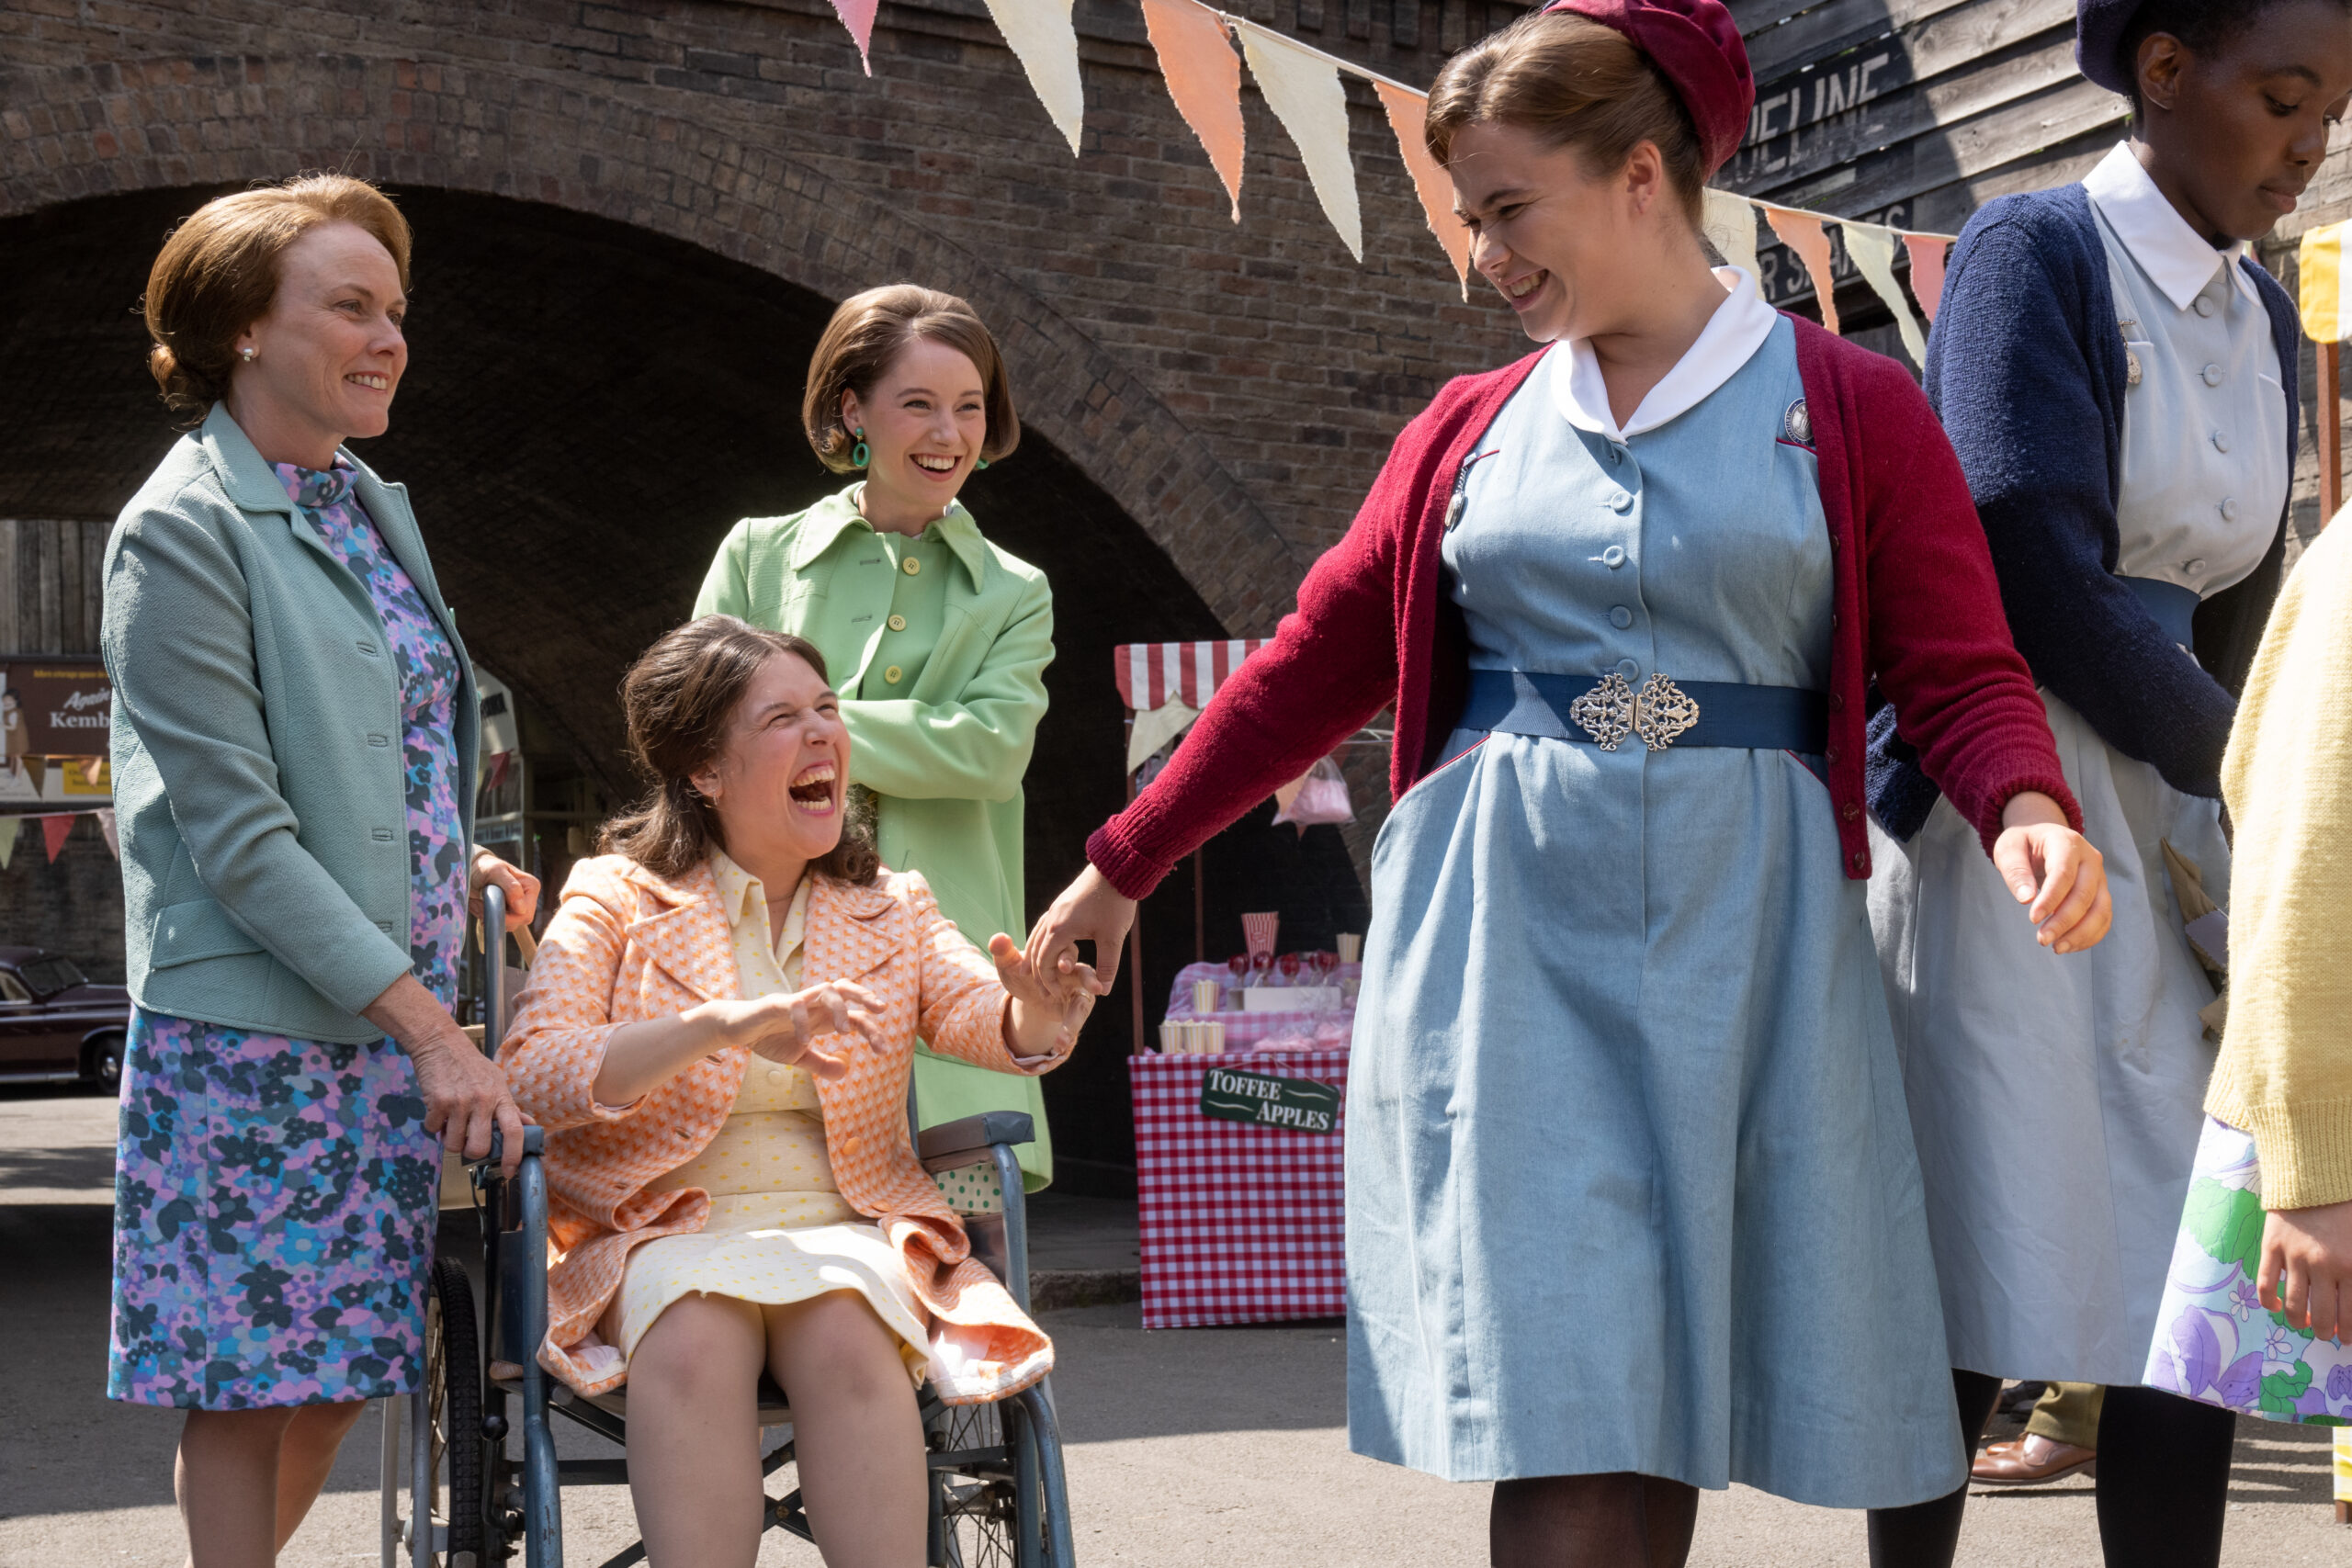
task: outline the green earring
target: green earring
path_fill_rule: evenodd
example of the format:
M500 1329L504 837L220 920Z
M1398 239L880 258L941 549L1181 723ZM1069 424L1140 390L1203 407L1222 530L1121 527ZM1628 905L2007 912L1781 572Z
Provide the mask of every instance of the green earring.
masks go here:
M989 460L982 458L978 458L976 463L977 469L985 470L990 466Z
M859 469L865 469L869 466L871 457L870 448L864 439L864 431L861 425L854 433L857 439L851 456L853 467Z

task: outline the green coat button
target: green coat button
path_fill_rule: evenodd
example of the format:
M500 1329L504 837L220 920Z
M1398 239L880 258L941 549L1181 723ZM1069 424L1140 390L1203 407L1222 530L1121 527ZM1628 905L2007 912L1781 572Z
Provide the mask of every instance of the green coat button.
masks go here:
M894 632L903 632L906 628L907 623L903 615L893 614L888 619L888 629Z
M883 674L886 682L893 684L899 683L902 677L902 671L900 666L893 665L887 668Z
M920 558L910 556L902 562L903 570L910 576L918 575L922 568Z

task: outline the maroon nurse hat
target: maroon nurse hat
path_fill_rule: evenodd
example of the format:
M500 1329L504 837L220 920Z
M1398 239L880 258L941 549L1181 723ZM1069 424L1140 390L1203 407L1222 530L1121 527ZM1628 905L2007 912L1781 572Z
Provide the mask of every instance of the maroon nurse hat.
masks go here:
M1545 11L1571 11L1619 31L1646 55L1678 93L1695 126L1710 175L1728 161L1747 133L1755 99L1755 83L1740 31L1722 0L1552 0Z

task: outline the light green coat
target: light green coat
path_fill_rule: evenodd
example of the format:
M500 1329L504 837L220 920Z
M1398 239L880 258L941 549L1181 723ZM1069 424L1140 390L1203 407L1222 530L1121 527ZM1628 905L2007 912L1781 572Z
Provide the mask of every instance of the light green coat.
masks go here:
M357 1044L383 1038L358 1012L411 967L411 872L400 680L383 626L365 587L304 522L277 476L221 405L179 441L120 513L105 553L102 647L113 686L112 766L124 890L126 971L135 1002L152 1011L300 1039ZM474 679L403 491L345 452L362 507L448 637L463 681L455 704L458 778L473 779L479 727ZM473 791L458 791L465 840L472 840Z
M1053 657L1051 592L1042 571L989 544L960 502L918 540L876 531L857 512L855 485L793 516L745 519L729 532L696 600L695 615L726 614L807 638L823 653L852 741L851 778L876 795L876 845L885 865L924 874L947 917L979 945L1000 931L1022 941L1027 931L1023 874L1024 803L1022 784L1047 702L1041 676ZM1036 1121L1037 1142L1021 1151L1023 1167L1037 1186L1051 1177L1051 1147L1038 1083L925 1055L917 1063L919 1119L929 1126L988 1110L1027 1110ZM910 558L931 567L932 578L902 570Z

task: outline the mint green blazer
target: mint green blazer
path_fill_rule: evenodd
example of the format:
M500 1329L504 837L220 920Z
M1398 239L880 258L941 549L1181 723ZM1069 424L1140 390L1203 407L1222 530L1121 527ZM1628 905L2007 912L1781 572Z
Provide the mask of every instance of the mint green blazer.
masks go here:
M385 633L365 588L305 524L273 470L220 404L179 440L120 513L104 555L103 654L113 683L112 765L125 898L125 961L133 1000L148 1010L305 1040L360 1044L383 1036L359 1011L410 969L411 878L400 683ZM470 847L479 724L474 678L401 486L388 484L345 451L366 512L440 623L462 673L455 711L464 838Z

